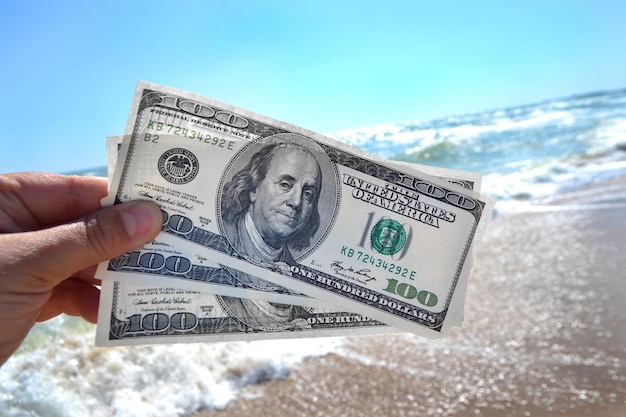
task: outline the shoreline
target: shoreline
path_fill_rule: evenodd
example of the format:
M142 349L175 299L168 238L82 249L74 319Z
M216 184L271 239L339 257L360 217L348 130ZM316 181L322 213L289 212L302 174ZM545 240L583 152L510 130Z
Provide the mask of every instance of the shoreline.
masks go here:
M534 207L530 212L508 213L492 219L478 250L469 284L468 326L452 332L446 339L433 341L408 334L349 337L337 353L306 360L283 379L243 388L239 396L222 410L202 410L192 417L246 417L250 415L299 416L368 416L379 414L394 416L438 415L443 416L590 416L621 417L626 409L626 311L622 306L626 293L623 277L626 266L626 197L626 178L621 177L587 189L566 193Z

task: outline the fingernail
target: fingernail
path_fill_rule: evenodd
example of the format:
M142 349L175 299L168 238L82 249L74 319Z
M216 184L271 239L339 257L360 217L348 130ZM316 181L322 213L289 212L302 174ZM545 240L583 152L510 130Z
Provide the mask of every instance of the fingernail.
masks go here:
M122 220L126 231L130 239L140 238L147 235L154 230L156 224L161 224L162 220L162 216L160 210L153 203L143 202L136 202L122 212Z

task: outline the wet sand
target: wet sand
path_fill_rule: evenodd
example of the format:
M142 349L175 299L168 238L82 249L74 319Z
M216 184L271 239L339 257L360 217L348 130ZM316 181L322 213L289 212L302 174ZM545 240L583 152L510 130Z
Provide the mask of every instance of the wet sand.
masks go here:
M501 216L492 221L477 254L469 285L468 325L443 340L431 341L407 334L347 338L343 347L335 354L307 360L282 380L273 380L243 389L242 395L223 410L203 410L193 417L311 416L580 416L626 417L626 198L626 178L606 184L606 193L596 190L562 196L530 213ZM592 198L612 192L613 198Z

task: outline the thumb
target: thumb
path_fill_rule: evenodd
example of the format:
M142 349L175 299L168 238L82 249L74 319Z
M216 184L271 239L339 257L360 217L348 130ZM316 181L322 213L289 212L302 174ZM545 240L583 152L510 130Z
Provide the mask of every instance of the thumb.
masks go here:
M73 274L90 266L120 255L140 246L154 238L162 228L162 215L158 205L147 201L134 201L102 209L74 222L38 231L21 234L22 245L27 246L27 250L23 250L20 257L22 268L30 273L28 275L39 277L39 290L50 289ZM31 291L35 289L30 283Z

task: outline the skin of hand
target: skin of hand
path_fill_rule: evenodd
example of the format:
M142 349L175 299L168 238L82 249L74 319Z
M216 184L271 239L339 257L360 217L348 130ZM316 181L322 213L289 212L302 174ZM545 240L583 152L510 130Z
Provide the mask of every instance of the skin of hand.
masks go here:
M158 233L162 224L162 215L158 206L148 201L135 201L104 208L100 207L100 199L107 195L107 181L103 178L38 173L0 174L0 365L4 363L23 341L35 322L47 320L62 313L82 317L92 323L96 323L99 297L98 281L94 276L97 264L132 250L153 239Z

